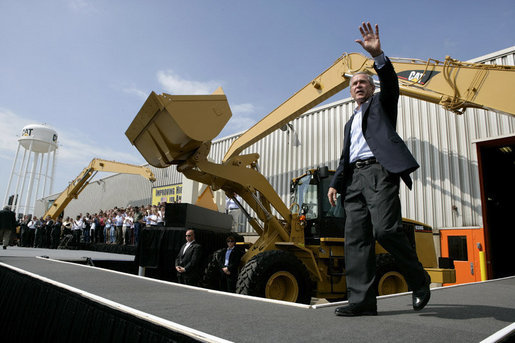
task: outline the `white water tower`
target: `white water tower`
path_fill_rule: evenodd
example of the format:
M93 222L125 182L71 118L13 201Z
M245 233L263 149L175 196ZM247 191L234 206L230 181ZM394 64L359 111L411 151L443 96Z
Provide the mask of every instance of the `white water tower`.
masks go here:
M43 124L32 124L24 127L18 140L19 143L9 179L6 194L4 200L4 206L8 205L10 196L12 199L11 209L19 215L33 214L35 203L37 199L52 194L53 182L54 177L57 145L58 136L56 131L48 126ZM21 148L23 148L23 156L18 163ZM11 186L15 187L11 192Z

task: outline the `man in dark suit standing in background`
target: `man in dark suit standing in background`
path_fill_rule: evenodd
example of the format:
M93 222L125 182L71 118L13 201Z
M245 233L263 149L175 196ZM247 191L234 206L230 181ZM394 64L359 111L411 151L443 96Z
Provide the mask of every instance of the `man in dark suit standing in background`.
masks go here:
M402 231L402 224L400 200L398 195L401 178L411 190L412 182L409 174L418 168L418 164L396 131L397 109L399 94L398 80L392 64L382 51L379 36L379 30L377 24L374 31L369 23L363 23L360 29L363 40L355 40L375 59L374 67L379 77L381 92L374 94L375 86L371 77L364 73L356 73L350 80L351 95L358 105L344 130L344 143L339 165L331 183L328 194L329 201L333 207L337 200L337 193L341 193L346 215L345 234L345 260L349 305L337 308L335 312L340 316L377 315L376 293L374 288L375 270L375 239L379 242L395 259L408 284L413 291L413 309L420 310L426 305L430 297L429 285L431 280L418 260L416 252L410 245L406 236Z
M5 206L0 212L0 237L3 241L3 249L5 250L9 244L13 233L15 234L16 226L16 218L14 212L11 211L9 206Z
M222 249L218 257L218 263L220 267L221 277L221 290L230 292L235 293L236 289L236 285L238 276L238 269L241 258L244 252L235 246L236 242L235 237L231 235L227 237L226 241L227 243L227 248Z
M186 243L181 248L175 262L175 266L179 283L196 286L199 281L201 273L200 266L201 268L201 246L195 242L195 234L194 230L190 229L185 233Z

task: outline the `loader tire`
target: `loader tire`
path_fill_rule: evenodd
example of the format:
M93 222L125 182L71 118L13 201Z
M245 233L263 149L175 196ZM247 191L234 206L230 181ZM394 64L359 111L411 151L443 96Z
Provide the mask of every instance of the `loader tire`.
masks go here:
M220 253L221 253L223 249L215 251L210 259L208 264L204 271L201 283L201 287L216 290L221 290L220 284L221 278L220 270L221 268L218 257Z
M388 254L381 254L376 256L376 265L375 288L378 295L383 295L407 292L408 290L408 286L404 276L400 272L392 255Z
M239 274L236 289L236 293L287 301L309 304L311 300L311 292L312 286L308 271L304 265L296 256L289 252L281 250L269 250L261 253L255 256L244 266Z

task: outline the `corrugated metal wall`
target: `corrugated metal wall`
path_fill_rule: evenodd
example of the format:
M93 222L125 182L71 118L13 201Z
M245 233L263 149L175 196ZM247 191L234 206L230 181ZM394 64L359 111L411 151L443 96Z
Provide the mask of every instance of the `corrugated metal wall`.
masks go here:
M403 216L424 222L436 228L470 226L482 226L481 204L476 150L472 140L515 134L515 117L481 110L470 109L460 116L444 110L440 106L402 96L399 103L398 131L422 167L413 174L414 186L411 192L403 185L400 192L403 209ZM352 99L344 99L310 111L290 123L294 129L278 130L246 149L244 153L256 152L260 154L259 168L289 207L289 181L312 167L327 165L332 169L336 169L343 143L343 129L355 106ZM106 183L104 189L94 183L84 190L80 197L69 205L66 213L97 212L100 206L104 209L146 201L150 204L151 184L142 177L122 174L103 179ZM515 46L474 60L476 62L515 65ZM181 182L182 178L173 167L159 170L152 168L158 179L155 186L167 185ZM237 135L214 141L209 157L219 163L232 142L237 138ZM295 144L295 135L297 135L300 145Z

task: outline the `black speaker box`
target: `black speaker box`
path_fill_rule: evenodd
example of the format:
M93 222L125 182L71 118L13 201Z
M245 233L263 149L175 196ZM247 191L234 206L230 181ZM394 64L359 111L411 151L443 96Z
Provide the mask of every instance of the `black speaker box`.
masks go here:
M181 227L189 229L196 229L209 230L219 232L230 232L232 225L232 216L227 214L186 203L167 203L165 209L165 227Z

